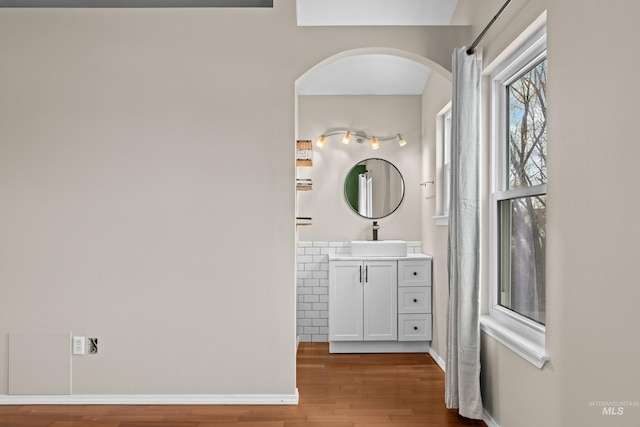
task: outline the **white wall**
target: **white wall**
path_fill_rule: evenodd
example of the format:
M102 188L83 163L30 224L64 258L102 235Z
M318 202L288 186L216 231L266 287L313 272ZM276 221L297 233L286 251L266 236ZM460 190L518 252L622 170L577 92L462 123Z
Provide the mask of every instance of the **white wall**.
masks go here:
M310 139L314 141L314 166L310 168L298 168L298 177L313 179L313 192L298 192L298 210L300 215L313 217L313 226L299 227L299 241L346 241L372 238L372 220L361 217L347 205L344 195L344 181L352 166L367 158L381 158L394 164L403 176L405 187L405 196L399 208L390 216L377 220L380 226L379 239L398 239L417 241L421 238L420 216L421 212L420 172L421 160L420 128L421 124L421 96L300 96L298 103L298 130L300 139ZM378 150L371 150L368 141L359 144L354 141L348 145L342 144L340 135L328 137L326 144L321 150L315 147L315 139L328 130L345 127L363 131L370 136L393 136L400 132L408 143L401 148L395 140L382 141Z
M0 9L0 197L3 206L0 229L0 332L64 332L100 338L100 354L73 357L72 380L74 394L292 394L295 390L295 300L294 81L314 65L337 53L363 47L389 47L428 57L449 69L451 49L469 36L466 28L296 28L294 1L277 1L273 9L91 9ZM0 393L7 393L7 365L0 363ZM7 339L0 340L0 358L7 354Z

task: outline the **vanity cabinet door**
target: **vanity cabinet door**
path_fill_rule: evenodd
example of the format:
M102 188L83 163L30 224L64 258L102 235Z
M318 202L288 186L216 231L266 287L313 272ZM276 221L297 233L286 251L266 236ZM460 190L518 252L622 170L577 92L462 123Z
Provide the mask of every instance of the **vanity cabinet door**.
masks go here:
M329 299L329 341L380 341L397 340L397 261L337 261L330 263L329 272L330 276Z
M329 340L334 341L363 341L363 327L364 313L363 309L364 287L364 270L362 261L338 261L330 263L329 316Z
M364 341L380 341L397 340L397 261L367 261L363 264L365 269L364 286Z

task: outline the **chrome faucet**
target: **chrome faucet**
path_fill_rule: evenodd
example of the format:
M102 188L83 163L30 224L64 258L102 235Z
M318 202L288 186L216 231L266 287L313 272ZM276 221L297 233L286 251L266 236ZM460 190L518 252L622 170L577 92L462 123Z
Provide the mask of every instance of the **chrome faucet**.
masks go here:
M373 240L376 241L378 240L378 231L380 227L379 226L377 222L378 221L373 221Z

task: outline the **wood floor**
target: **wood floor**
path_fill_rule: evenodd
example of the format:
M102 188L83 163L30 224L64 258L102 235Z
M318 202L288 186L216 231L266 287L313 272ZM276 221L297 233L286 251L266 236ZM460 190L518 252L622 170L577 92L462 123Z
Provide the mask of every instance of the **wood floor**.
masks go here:
M446 410L444 403L444 374L428 354L329 355L327 343L301 343L298 351L297 382L300 397L298 405L276 406L158 405L107 406L73 405L0 406L0 427L201 427L244 426L267 427L374 427L391 426L398 427L485 426L484 422L468 420L458 416L456 410Z

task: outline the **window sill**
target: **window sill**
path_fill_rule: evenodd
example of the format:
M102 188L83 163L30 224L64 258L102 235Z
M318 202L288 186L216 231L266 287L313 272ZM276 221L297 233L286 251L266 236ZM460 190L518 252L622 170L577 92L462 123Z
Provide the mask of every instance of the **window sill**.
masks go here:
M449 218L449 216L447 215L439 215L441 216L436 216L432 217L436 226L448 226Z
M480 321L480 327L483 332L492 337L541 370L549 359L545 351L544 345L541 345L508 325L488 315L482 315Z

